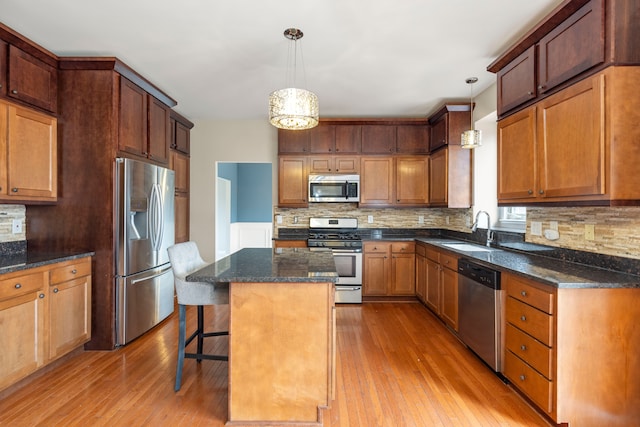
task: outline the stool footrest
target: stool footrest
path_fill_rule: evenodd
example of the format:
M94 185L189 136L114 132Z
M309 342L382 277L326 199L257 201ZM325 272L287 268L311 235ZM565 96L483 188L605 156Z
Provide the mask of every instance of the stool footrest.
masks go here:
M184 356L186 358L202 360L201 359L211 360L215 360L228 361L228 356L220 355L199 354L195 353L185 353Z

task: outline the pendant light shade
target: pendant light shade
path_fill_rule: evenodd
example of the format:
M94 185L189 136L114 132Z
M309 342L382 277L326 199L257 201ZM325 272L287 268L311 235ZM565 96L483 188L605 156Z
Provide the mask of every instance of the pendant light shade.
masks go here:
M319 111L318 98L314 93L304 89L296 88L295 83L297 71L297 40L303 37L303 33L299 29L293 28L289 28L284 31L285 38L293 41L293 56L289 50L289 55L287 67L287 75L291 81L287 82L288 88L277 90L271 93L269 97L269 120L272 125L278 128L290 130L298 130L309 129L317 126L319 117Z
M474 127L473 108L474 110L473 95L473 84L478 81L478 77L471 77L466 79L466 83L471 86L470 107L470 130L462 131L461 138L461 144L462 148L471 149L478 147L482 145L481 134L481 130L475 130Z

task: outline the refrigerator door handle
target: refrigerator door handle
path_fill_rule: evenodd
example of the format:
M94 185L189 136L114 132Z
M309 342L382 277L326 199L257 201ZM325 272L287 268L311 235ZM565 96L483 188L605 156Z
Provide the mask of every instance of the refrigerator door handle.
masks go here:
M161 272L140 278L131 280L130 284L135 284L139 282L142 282L147 281L154 278L159 277L167 273L168 269L169 268L164 268Z
M150 197L150 219L151 241L153 250L157 252L160 248L160 244L162 240L163 228L163 218L162 201L160 192L160 188L158 184L153 184Z

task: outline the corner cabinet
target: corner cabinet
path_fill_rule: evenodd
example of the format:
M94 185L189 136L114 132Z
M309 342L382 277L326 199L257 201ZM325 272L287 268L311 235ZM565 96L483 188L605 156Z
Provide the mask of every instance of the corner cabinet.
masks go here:
M0 390L8 387L44 366L86 343L90 339L91 329L91 258L87 257L0 275L0 341L3 347L3 362L0 366Z
M170 115L171 133L169 154L170 158L170 167L175 173L175 187L174 210L175 234L175 243L187 242L190 238L190 130L193 128L194 124L178 113L171 111Z
M0 200L9 203L51 203L57 201L57 164L58 160L57 145L57 119L31 109L10 103L0 101Z

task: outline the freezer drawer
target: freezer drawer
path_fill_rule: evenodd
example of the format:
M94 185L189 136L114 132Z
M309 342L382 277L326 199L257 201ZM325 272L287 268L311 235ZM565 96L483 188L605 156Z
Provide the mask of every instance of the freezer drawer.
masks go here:
M170 315L174 309L174 291L173 276L170 263L163 266L130 276L116 278L116 328L116 345L125 345L149 330Z

